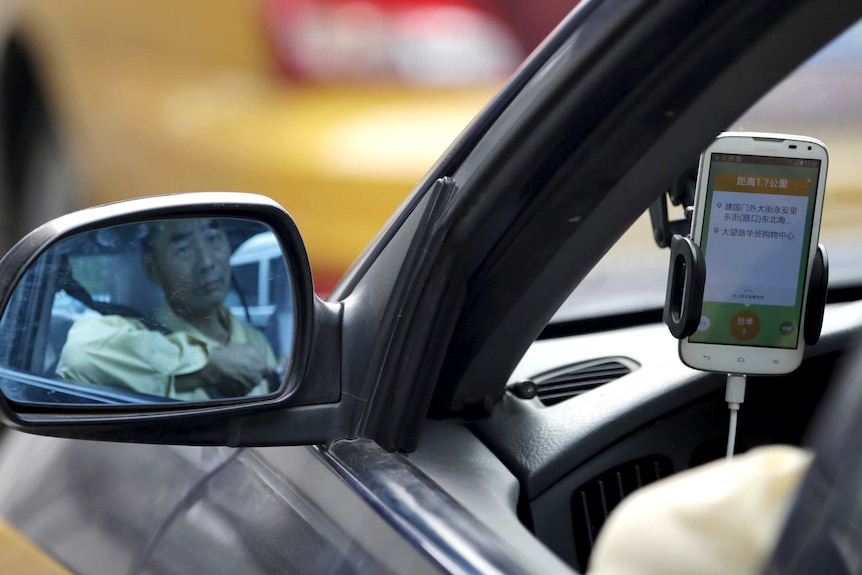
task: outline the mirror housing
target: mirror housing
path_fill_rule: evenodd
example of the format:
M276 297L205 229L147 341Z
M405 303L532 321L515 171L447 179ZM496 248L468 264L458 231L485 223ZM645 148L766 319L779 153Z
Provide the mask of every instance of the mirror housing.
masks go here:
M295 223L281 207L269 198L252 194L209 192L148 197L110 204L69 214L48 222L23 238L0 262L0 417L5 425L26 432L84 439L205 445L227 445L318 444L349 435L350 422L359 410L349 401L342 402L340 378L340 306L322 301L314 295L307 253ZM88 314L127 324L129 319L121 306L108 307L79 283L82 266L74 273L60 254L74 253L69 246L88 246L89 254L116 244L120 235L158 222L200 227L201 222L224 222L225 234L245 240L257 229L269 253L275 242L283 257L292 302L282 299L275 305L289 303L293 317L288 363L265 391L247 394L201 394L193 402L143 393L127 382L87 381L21 369L12 348L45 332L54 316L57 292L89 307ZM253 239L238 250L232 242L232 265L254 255ZM210 285L196 284L193 291L195 301L205 299ZM91 258L89 276L95 275L92 268L105 275L103 260ZM124 245L137 245L134 261L143 261L140 236ZM138 293L153 289L147 280L130 288ZM145 332L149 337L162 338L170 330ZM114 274L127 274L127 266L109 270ZM45 355L49 352L31 349L30 357ZM46 293L31 297L33 287ZM221 286L223 280L210 280L210 284ZM134 317L132 323L141 323L143 318ZM196 339L190 347L202 347ZM236 229L247 230L237 237ZM220 307L229 309L227 299Z

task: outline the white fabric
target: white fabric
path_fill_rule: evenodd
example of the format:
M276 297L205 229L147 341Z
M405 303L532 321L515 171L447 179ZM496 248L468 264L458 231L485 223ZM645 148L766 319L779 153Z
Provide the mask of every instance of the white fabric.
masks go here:
M775 545L797 488L812 459L809 452L790 446L771 446L754 449L745 454L699 466L642 488L628 497L614 510L600 533L590 559L588 575L694 575L698 574L735 575L758 574Z

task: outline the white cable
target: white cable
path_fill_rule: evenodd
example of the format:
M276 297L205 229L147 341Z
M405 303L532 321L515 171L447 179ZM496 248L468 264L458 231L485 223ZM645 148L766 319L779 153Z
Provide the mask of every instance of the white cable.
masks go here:
M744 402L746 381L746 375L742 374L728 374L726 386L726 392L725 397L730 413L730 425L728 437L727 452L727 459L733 458L739 407Z
M734 404L736 407L729 405L730 409L730 424L728 438L726 458L730 459L733 457L737 423L738 411L738 404Z

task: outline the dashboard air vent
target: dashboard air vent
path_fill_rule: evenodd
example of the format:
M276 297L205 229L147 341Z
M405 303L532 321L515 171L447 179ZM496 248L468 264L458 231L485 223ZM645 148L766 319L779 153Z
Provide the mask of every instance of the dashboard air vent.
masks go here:
M640 367L635 361L622 357L610 357L581 362L563 367L534 376L532 380L536 385L539 399L546 405L552 405L590 390L630 373Z
M641 487L673 473L673 466L668 458L660 456L651 456L621 465L593 479L574 491L571 502L576 554L582 567L585 567L597 535L611 512L625 497Z

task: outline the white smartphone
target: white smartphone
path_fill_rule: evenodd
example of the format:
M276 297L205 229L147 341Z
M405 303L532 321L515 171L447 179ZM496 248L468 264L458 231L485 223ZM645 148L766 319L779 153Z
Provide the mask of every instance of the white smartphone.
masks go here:
M803 136L765 133L727 132L720 135L701 155L697 179L691 237L703 253L706 271L701 320L696 332L680 341L679 354L684 363L696 369L741 374L782 374L795 370L801 362L805 344L803 333L807 292L818 243L828 159L827 147L818 140Z

